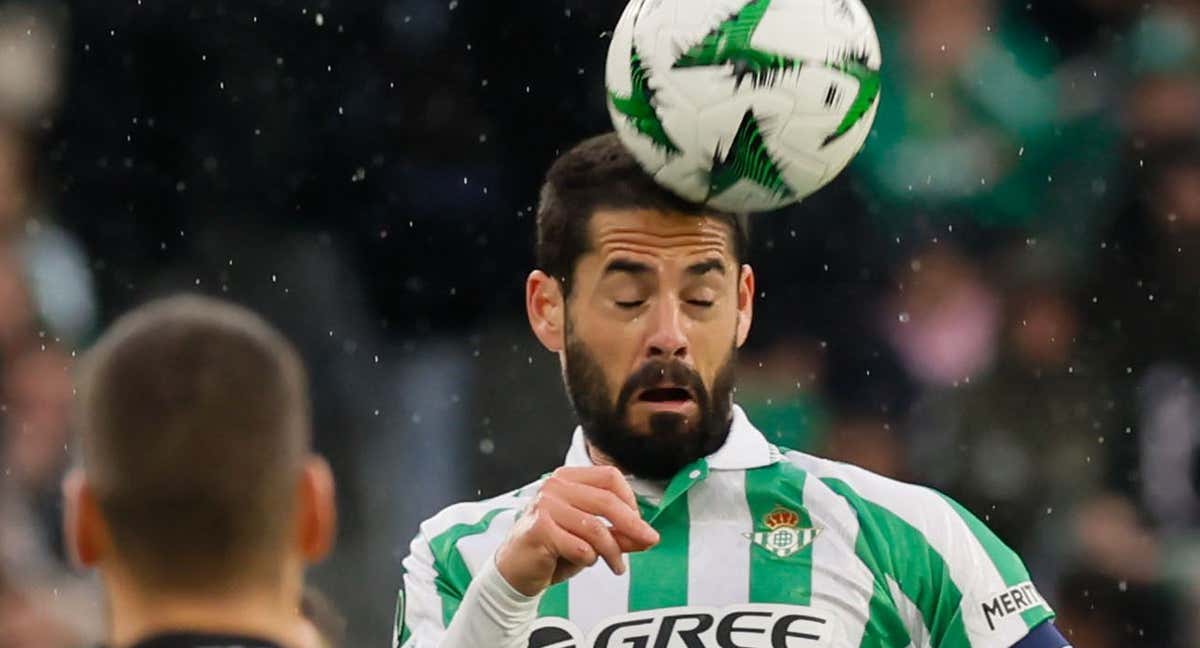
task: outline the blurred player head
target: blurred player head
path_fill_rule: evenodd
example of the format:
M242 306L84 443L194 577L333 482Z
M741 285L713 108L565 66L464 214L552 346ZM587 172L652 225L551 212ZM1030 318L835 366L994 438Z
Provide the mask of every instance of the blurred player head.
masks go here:
M638 165L612 133L584 141L558 159L549 169L536 216L538 268L527 279L526 306L533 330L545 347L559 354L569 395L590 444L626 471L645 478L667 479L683 466L718 449L725 440L731 415L736 349L744 343L751 324L754 275L744 261L746 233L740 218L687 203L657 184Z
M206 625L203 612L224 600L259 618L226 628L195 628L222 631L271 630L264 622L277 621L292 633L299 627L304 565L322 558L332 545L335 521L332 477L325 461L312 454L307 378L296 350L270 325L245 309L215 299L178 297L149 304L121 318L86 356L79 380L78 416L83 464L66 480L68 539L81 563L99 568L111 600L116 643L142 638L121 635L120 614L140 618L142 625L162 623L145 617L165 613L190 624Z

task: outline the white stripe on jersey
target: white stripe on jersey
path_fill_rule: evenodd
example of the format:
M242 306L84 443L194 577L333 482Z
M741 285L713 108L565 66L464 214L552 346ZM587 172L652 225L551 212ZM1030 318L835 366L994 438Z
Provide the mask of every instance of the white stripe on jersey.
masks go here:
M595 624L609 617L617 616L627 612L628 606L629 585L628 556L623 556L627 570L620 576L613 573L604 560L598 560L596 564L584 570L570 580L568 584L568 614L571 621L586 635Z
M423 534L419 534L410 542L410 555L403 560L406 585L404 589L405 602L408 609L413 610L429 611L429 614L407 615L405 621L412 634L411 640L403 645L408 646L432 645L433 640L440 637L444 628L442 622L442 601L435 588L414 586L418 583L434 584L437 575L427 537Z
M727 471L713 470L704 481L695 485L687 494L690 523L688 555L688 605L721 607L749 601L749 584L750 540L742 533L754 527L746 495L744 471Z
M466 536L458 540L456 546L473 578L478 573L485 560L489 559L503 541L514 524L520 511L515 508L496 515L493 519L485 532Z
M824 529L813 545L812 566L812 604L837 611L842 621L842 632L847 646L860 645L869 618L870 600L874 592L874 578L869 567L854 553L860 529L857 514L846 500L836 494L818 479L818 475L810 473L806 479L803 494L803 503L814 525ZM807 471L806 455L790 451L785 458L795 466Z
M909 631L911 641L910 648L932 648L929 637L929 633L920 610L912 600L902 591L899 584L888 574L886 578L888 587L895 604L896 609Z

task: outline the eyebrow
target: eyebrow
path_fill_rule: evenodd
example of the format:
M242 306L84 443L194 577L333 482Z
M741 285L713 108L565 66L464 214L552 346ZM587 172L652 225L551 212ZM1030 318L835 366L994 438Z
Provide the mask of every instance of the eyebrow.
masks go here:
M651 269L648 265L635 261L620 259L614 259L607 264L603 271L603 275L607 275L620 272L636 275L650 274Z
M705 261L699 262L687 267L685 271L688 275L701 276L714 271L722 275L726 274L725 264L720 259L711 259Z

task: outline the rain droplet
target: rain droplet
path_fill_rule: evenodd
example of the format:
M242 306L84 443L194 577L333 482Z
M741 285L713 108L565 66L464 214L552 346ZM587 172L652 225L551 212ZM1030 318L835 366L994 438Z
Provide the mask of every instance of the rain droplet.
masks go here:
M910 321L910 317L909 313L905 312L898 313L898 321L902 323L907 323Z
M479 445L479 449L482 454L487 454L489 455L493 453L495 449L495 445L492 439L485 438L480 441Z
M323 26L325 21L322 13L317 13L315 16L315 24L319 27Z

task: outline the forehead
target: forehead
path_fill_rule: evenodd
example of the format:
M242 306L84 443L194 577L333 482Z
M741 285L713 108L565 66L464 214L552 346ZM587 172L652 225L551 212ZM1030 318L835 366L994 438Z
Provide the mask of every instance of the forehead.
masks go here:
M592 251L604 257L620 252L666 257L691 256L706 253L715 253L725 256L733 257L733 233L728 223L713 217L667 212L651 209L600 209L595 212L589 223L589 235Z

